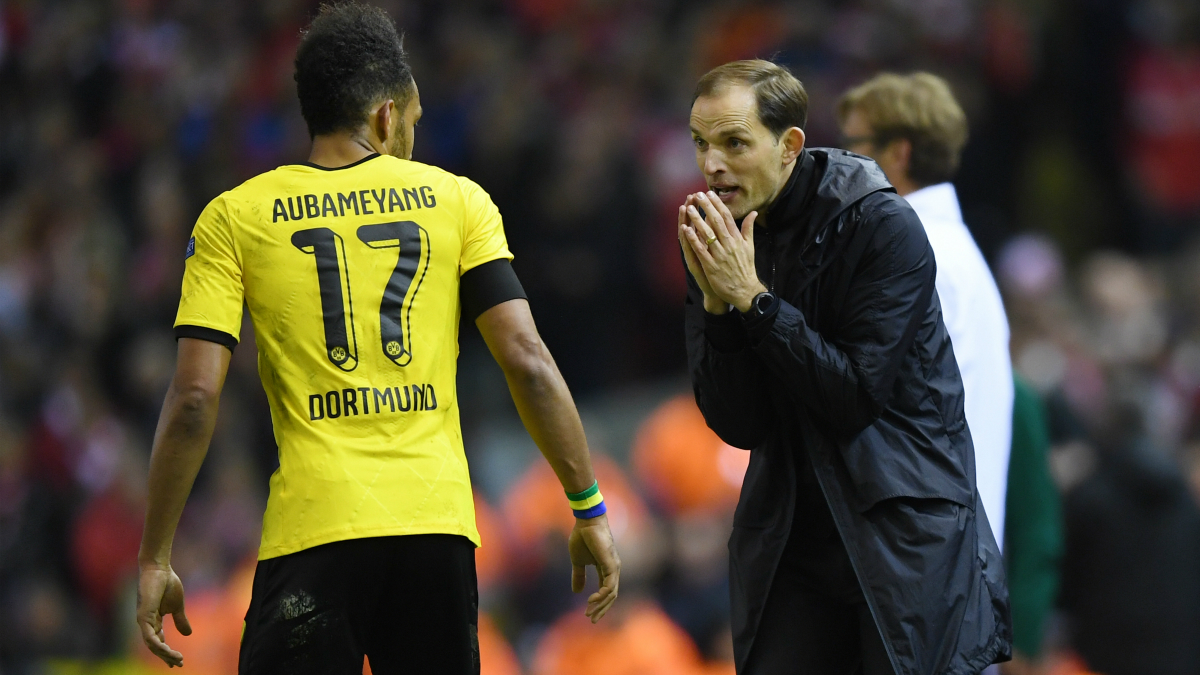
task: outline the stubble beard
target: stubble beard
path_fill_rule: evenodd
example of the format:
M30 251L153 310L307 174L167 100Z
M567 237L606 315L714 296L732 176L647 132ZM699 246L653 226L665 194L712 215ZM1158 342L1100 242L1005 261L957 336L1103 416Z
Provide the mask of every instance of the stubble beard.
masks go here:
M391 141L387 149L389 155L403 159L407 158L408 140L403 129L398 129L396 134Z

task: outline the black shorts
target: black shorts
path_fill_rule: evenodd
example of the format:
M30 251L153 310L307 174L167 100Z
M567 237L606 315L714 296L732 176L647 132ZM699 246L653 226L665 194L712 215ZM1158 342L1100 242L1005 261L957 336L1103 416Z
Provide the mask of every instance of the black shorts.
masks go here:
M374 675L401 673L435 673L449 675L477 675L480 671L477 630L478 600L474 546L465 536L430 534L346 540L258 562L239 658L239 675L289 674L362 675L364 655L368 656Z

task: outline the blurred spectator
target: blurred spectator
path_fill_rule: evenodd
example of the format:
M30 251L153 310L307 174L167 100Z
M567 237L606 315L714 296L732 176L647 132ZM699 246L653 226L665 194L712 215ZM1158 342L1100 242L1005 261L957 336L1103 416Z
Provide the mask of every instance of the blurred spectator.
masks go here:
M1042 403L1034 390L1017 375L1015 379L1012 445L1008 477L1005 559L1013 626L1013 662L1000 667L1006 673L1027 673L1042 656L1045 630L1058 593L1063 534L1062 516L1057 489L1050 474L1049 457L1049 432Z
M693 396L689 393L670 399L653 412L640 428L632 449L632 462L639 479L651 494L655 503L666 512L676 515L701 514L721 514L731 511L736 506L742 482L749 459L749 453L725 444L706 424Z
M1147 439L1139 410L1129 403L1115 403L1108 413L1095 472L1067 495L1065 503L1066 545L1063 564L1061 604L1070 622L1070 643L1091 669L1110 675L1141 673L1190 674L1200 672L1200 561L1200 510L1177 466Z
M749 460L749 452L727 445L708 427L691 392L671 398L658 407L642 424L634 441L631 459L639 480L669 521L671 549L665 573L659 584L659 598L667 614L688 633L706 655L729 654L732 647L729 626L730 607L727 547L734 509Z

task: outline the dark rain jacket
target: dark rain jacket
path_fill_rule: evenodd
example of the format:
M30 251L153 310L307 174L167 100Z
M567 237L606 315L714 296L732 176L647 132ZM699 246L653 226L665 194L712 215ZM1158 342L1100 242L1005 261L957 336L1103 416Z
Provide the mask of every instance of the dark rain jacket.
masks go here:
M705 313L700 289L690 275L686 311L686 340L695 396L709 426L728 444L752 450L729 542L735 660L740 672L752 648L765 602L795 517L798 483L796 461L810 461L897 675L976 674L991 663L1008 659L1011 648L1009 612L1002 561L976 489L973 446L964 413L962 383L934 288L935 260L920 220L872 161L837 149L806 149L786 186L755 233L756 269L763 282L781 299L777 313L749 322L735 310L719 317Z

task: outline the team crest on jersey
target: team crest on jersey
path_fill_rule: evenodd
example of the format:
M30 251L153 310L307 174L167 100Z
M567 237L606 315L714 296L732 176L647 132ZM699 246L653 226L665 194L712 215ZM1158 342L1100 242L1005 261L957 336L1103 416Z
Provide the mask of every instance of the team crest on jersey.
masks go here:
M332 360L338 363L344 361L347 357L347 353L345 349L339 346L333 348L330 353L330 356Z
M195 254L196 240L194 236L189 239L185 254L185 260L191 257Z
M389 355L394 356L398 356L401 352L401 347L398 341L389 341L386 345L386 350Z

